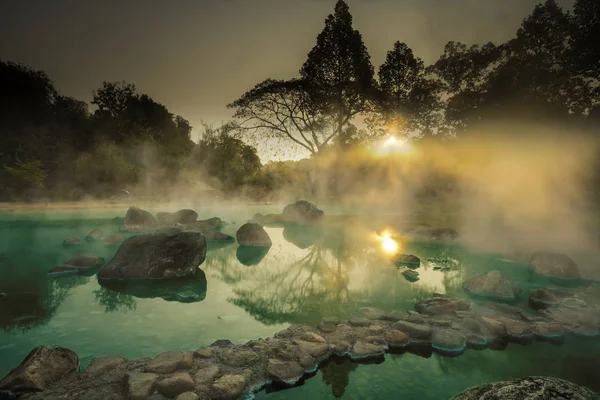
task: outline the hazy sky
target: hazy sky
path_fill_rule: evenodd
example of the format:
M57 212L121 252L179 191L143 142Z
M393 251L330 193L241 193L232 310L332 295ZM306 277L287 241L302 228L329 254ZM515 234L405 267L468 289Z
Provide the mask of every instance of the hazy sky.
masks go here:
M202 119L216 123L231 117L226 105L265 78L290 78L295 76L323 27L326 16L333 11L335 0L37 0L0 0L0 59L20 62L47 72L61 93L90 102L93 89L100 87L102 81L125 80L136 84L137 88L189 120L196 129ZM513 36L521 21L540 0L348 0L356 29L360 29L376 69L396 40L405 41L427 64L436 60L448 40L478 43L503 41ZM563 5L570 8L575 0L558 0Z

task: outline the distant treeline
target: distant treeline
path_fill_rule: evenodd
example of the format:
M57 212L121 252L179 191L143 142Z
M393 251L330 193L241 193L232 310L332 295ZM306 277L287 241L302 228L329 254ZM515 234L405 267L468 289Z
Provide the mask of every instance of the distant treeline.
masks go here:
M473 135L495 124L535 124L556 126L567 132L574 130L596 133L600 124L600 4L598 0L576 0L572 13L564 10L553 0L538 5L523 21L514 38L502 44L467 45L450 41L435 64L426 66L404 42L396 42L376 74L360 32L354 29L348 4L339 0L296 78L287 81L266 79L228 106L234 110L234 121L216 129L206 126L198 144L191 140L191 126L185 118L173 115L168 109L126 82L106 82L93 93L93 113L84 102L61 95L45 73L11 62L0 62L0 199L23 200L46 197L54 200L112 197L125 189L159 197L177 186L189 190L200 181L220 190L259 199L268 198L283 190L303 196L315 190L315 168L328 170L327 164L314 161L322 157L331 158L332 151L368 146L375 139L390 134L418 139L456 140ZM261 163L255 148L246 143L249 138L259 141L276 139L309 152L312 158L298 162ZM332 167L324 186L333 187L343 174L368 179L374 165L357 164ZM342 195L336 186L330 192Z

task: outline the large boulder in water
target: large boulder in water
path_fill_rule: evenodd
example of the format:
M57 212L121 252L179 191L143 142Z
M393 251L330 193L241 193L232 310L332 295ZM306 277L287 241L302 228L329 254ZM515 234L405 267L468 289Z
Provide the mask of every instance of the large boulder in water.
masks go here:
M565 380L551 377L542 377L537 376L485 384L470 388L455 396L450 400L471 400L492 399L515 400L541 400L545 399L562 400L595 400L600 399L600 394Z
M160 212L156 214L156 219L161 223L166 223L173 224L177 223L184 224L192 223L196 221L198 217L198 213L193 210L189 209L182 209L172 213L164 212Z
M306 223L313 222L317 221L323 217L324 212L311 203L304 200L300 200L295 203L286 206L283 211L282 217L285 222L300 223Z
M240 246L258 246L269 247L273 244L267 233L261 225L254 223L246 223L240 227L236 233L236 238Z
M158 234L141 235L132 237L123 242L113 259L98 272L98 279L161 279L190 277L196 273L199 265L204 261L206 253L206 238L199 232L182 232L174 235Z
M145 210L135 207L130 207L127 211L125 216L124 223L121 229L123 231L138 231L143 230L151 226L156 224L156 220L154 216L149 212Z
M519 293L519 289L513 288L510 282L498 271L491 271L486 274L474 276L466 280L463 284L463 288L472 295L503 301L514 301Z
M545 277L562 279L575 280L580 278L580 274L576 263L569 257L563 254L547 252L535 252L532 256L529 262L530 268L537 274Z
M0 380L0 391L8 391L16 394L37 391L42 391L66 375L77 371L79 364L79 360L77 354L70 350L53 346L43 345L35 348L29 353L20 365L8 373L5 377Z
M189 223L185 224L185 231L195 231L216 230L220 229L227 224L221 220L221 219L217 217L213 217L205 220L196 221Z

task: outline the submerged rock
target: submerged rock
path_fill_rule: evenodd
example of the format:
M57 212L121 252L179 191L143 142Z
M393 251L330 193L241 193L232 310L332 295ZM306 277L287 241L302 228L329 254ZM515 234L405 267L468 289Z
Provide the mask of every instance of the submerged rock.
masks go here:
M246 223L240 227L236 233L236 238L240 246L256 246L269 247L273 244L267 233L261 225L254 223Z
M486 274L474 276L466 280L463 284L463 288L469 293L476 296L488 298L503 301L514 301L519 292L519 290L512 287L509 281L498 271L491 271Z
M60 379L69 374L77 371L79 363L78 355L69 349L53 346L43 345L35 348L29 353L19 366L9 372L5 377L0 380L0 390L9 391L15 393L37 391L42 391Z
M79 245L81 241L79 237L74 236L70 236L66 238L65 238L63 242L63 246L72 246Z
M78 269L81 271L86 270L93 269L100 266L104 263L104 259L98 256L90 254L85 254L70 258L65 264L66 267L73 267Z
M538 288L540 289L530 289L528 298L530 307L537 309L542 309L547 308L558 305L564 302L564 299L571 297L573 293L552 289Z
M432 336L432 347L437 351L443 354L450 355L457 355L463 353L466 348L466 338L459 332L449 329L434 329Z
M486 384L470 388L453 397L451 400L471 400L492 399L515 400L540 400L544 399L561 400L593 400L600 399L600 394L565 380L551 377L529 377L525 378Z
M85 238L86 240L91 241L99 239L103 236L103 234L102 230L101 230L97 228L91 230L86 234Z
M408 269L404 271L403 270L402 274L405 278L407 280L411 282L415 282L419 280L419 274L418 272L413 270Z
M420 265L420 259L417 257L413 255L409 254L399 254L393 261L395 265L400 266L405 266L409 268L418 268Z
M471 303L461 299L445 296L438 296L431 299L421 301L415 304L415 310L422 314L434 315L452 313L459 311L465 311L471 308Z
M47 274L50 277L56 277L63 276L74 275L79 273L79 269L77 267L63 266L55 266L48 271Z
M142 235L129 238L123 243L112 260L98 272L98 279L161 279L190 277L195 275L200 264L204 261L206 253L206 240L202 234L194 232L183 232L175 235L157 234Z
M300 223L306 223L315 222L319 220L323 217L324 213L323 211L319 209L313 204L304 200L300 200L295 203L286 206L283 210L282 217L285 222Z
M536 274L547 277L569 280L576 280L580 278L579 270L576 263L570 258L564 254L547 252L535 252L532 256L529 262L529 266Z
M546 318L559 323L564 326L568 330L581 336L598 336L600 332L600 316L597 311L591 309L587 309L564 307L553 307L539 311Z
M135 207L130 207L127 211L125 216L124 223L121 229L123 231L138 231L146 229L151 226L156 225L156 219L152 214L145 210Z
M156 220L161 223L166 223L173 224L177 223L184 224L192 223L196 221L198 217L198 213L193 210L189 209L182 209L172 213L166 212L160 212L156 214Z
M115 244L120 244L126 240L125 236L118 234L113 234L115 235L110 235L104 238L103 242L106 244L110 245Z

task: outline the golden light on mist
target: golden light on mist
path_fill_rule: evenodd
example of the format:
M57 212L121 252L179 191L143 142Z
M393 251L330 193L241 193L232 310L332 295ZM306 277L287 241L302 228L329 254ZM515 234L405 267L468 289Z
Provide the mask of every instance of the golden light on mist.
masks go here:
M375 152L380 155L401 154L409 152L411 149L410 143L406 139L400 138L390 135L386 140L382 142L375 146Z
M386 230L381 233L378 238L381 244L381 248L385 253L389 254L393 254L399 252L399 244L396 240L392 238L392 233Z

